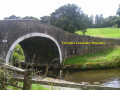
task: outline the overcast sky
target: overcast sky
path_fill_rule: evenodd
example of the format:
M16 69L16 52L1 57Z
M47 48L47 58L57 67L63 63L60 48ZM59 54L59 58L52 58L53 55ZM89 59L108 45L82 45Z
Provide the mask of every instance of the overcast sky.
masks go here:
M69 3L71 4L75 4L82 8L83 12L89 15L90 16L91 14L94 15L102 13L104 17L110 16L111 15L115 15L118 8L119 3L120 5L120 0L0 0L0 19L4 19L4 17L7 17L11 15L14 15L22 17L29 16L33 16L38 18L43 16L51 14L53 12L61 6L62 6Z

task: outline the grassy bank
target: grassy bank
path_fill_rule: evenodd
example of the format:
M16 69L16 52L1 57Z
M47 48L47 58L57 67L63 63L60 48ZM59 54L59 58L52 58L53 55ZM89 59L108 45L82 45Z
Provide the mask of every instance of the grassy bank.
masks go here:
M89 68L87 69L91 68L95 68L93 69L97 68L101 68L112 67L116 67L120 66L120 62L119 64L120 60L120 46L116 46L116 47L108 49L105 50L100 52L87 54L85 55L80 56L76 56L71 58L66 59L64 63L66 65L73 65L73 68L78 68L85 69Z
M120 28L90 28L86 30L88 31L84 34L87 35L91 36L104 37L116 38L120 38ZM82 32L80 30L79 32L75 32L77 33L81 35L82 35Z
M32 86L31 90L52 90L52 85L51 88L47 88L42 85L38 84L32 84ZM9 89L14 90L18 90L18 89L18 88L12 86L8 86ZM19 84L19 86L23 87L23 84ZM23 89L19 89L20 90L21 90Z

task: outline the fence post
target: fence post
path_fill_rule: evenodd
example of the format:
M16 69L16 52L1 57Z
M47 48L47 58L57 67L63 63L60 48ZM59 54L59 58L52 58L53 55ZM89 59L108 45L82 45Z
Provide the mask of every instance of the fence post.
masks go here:
M32 86L30 81L28 80L31 79L32 77L33 70L31 69L28 70L28 68L25 72L24 79L23 90L31 90L31 86Z
M62 77L62 70L60 68L60 80Z

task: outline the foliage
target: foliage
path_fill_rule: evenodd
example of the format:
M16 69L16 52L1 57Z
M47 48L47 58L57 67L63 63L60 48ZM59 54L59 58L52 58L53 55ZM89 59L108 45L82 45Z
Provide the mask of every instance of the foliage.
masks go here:
M116 13L116 15L120 16L120 4Z
M24 55L23 52L23 51L20 45L19 44L15 46L17 47L14 48L14 52L16 52L20 55Z
M118 26L116 27L120 28L120 16L119 18L114 21L114 23Z
M40 20L38 18L31 16L27 16L22 18L23 19L34 20Z
M116 24L116 20L119 18L116 16L110 16L106 18L105 18L103 23L103 27L111 27L115 25Z
M54 12L51 14L51 20L50 21L51 25L53 25L63 29L63 30L74 33L76 30L85 30L86 28L85 22L84 21L82 17L84 17L84 14L83 16L81 8L73 4L67 4L69 5L65 5L59 8Z
M52 13L50 17L47 16L41 17L41 21L45 23L48 23L64 30L69 32L73 33L77 30L78 31L80 30L85 32L86 28L86 24L84 18L85 20L84 15L82 12L81 8L77 6L74 4L68 4L60 7Z
M5 81L4 80L4 71L0 69L0 81ZM2 82L0 82L0 83L1 83Z
M3 18L6 20L7 19L20 19L22 18L14 15L12 15L8 17Z
M81 68L84 69L86 69L86 64L83 64Z
M92 28L94 23L94 16L92 14L89 18L87 15L86 19L87 18L86 22L87 24L87 28Z
M120 24L116 21L119 21L119 17L117 16L111 16L104 18L102 14L98 15L97 14L94 18L93 16L87 17L89 16L85 17L85 20L88 28L97 28L110 27L115 26Z
M82 31L83 34L85 34L86 30L86 28L98 28L109 27L113 27L111 26L118 27L119 29L120 25L120 17L119 19L120 13L120 4L116 13L116 15L119 15L117 16L111 16L104 18L102 14L98 15L95 16L95 18L92 14L90 17L81 10L81 8L74 4L68 4L63 6L62 6L55 10L55 12L52 12L50 16L44 16L40 18L40 21L47 24L53 25L66 31L73 33L77 31ZM24 19L35 20L39 20L38 18L31 16L27 16L22 18L18 16L12 15L8 17L3 18L6 19L21 19L19 20Z
M120 28L91 28L87 29L86 35L100 37L105 37L116 38L120 38ZM82 32L81 31L77 31L79 32L75 32L82 35Z
M40 18L40 21L47 24L50 24L50 16L44 16Z
M36 20L40 20L38 18L31 16L27 16L22 18L14 15L12 15L8 17L3 18L6 20L10 19L14 19L19 20L23 19Z
M103 16L102 13L99 17L99 15L96 15L95 20L96 27L102 27L103 25Z
M17 86L23 87L23 82L19 82L14 79L13 78L12 74L15 74L9 71L8 71L5 69L2 70L2 69L0 69L0 80L1 82L0 82L0 90L9 90L10 89L10 90L22 90L22 89L19 89L16 87L11 86L11 85L16 85ZM31 90L53 90L51 85L51 89L50 88L47 88L40 84L32 84L32 87ZM11 85L7 85L6 83L10 83ZM7 79L5 79L7 77ZM7 72L7 73L6 73ZM5 82L6 82L6 83ZM4 88L4 89L3 89Z
M116 15L119 15L117 16L111 16L104 18L103 17L102 13L100 16L98 15L95 16L95 24L93 25L92 26L96 28L100 28L107 27L117 26L119 29L120 25L120 18L119 20L120 14L120 4L116 13ZM118 18L118 16L119 16L119 17Z
M13 61L20 60L18 61L25 60L24 52L23 51L20 45L19 44L15 46L17 47L14 48L13 57Z
M3 68L1 69L0 70L0 90L8 90L8 83L11 84L15 84L13 85L17 84L17 81L16 80L12 78L13 72L11 72L4 68Z

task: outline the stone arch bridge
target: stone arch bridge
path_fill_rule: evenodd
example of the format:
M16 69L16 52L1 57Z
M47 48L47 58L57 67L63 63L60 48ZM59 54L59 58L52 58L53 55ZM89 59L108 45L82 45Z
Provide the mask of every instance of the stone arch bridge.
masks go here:
M62 30L53 26L44 24L38 21L30 20L1 20L0 23L0 58L5 59L5 61L8 65L9 64L11 56L12 56L13 52L14 49L17 44L20 44L24 52L25 58L25 62L29 62L31 63L33 62L40 65L45 65L43 66L49 65L52 61L52 65L60 65L66 58L73 57L73 56L86 54L88 53L100 51L120 44L120 40L118 39L104 38L100 38L96 37L86 36L75 34L69 33ZM106 42L103 44L96 44L91 42ZM79 43L78 45L78 42L82 42L81 44ZM73 42L71 45L70 42ZM89 43L90 42L92 43Z

